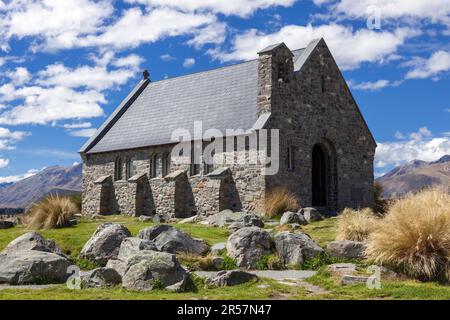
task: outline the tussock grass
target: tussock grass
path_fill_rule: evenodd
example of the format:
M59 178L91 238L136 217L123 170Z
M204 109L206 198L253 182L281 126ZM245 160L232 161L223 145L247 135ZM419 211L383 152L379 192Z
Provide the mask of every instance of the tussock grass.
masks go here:
M428 189L416 194L411 194L393 203L384 218L380 220L378 229L370 235L367 245L366 256L378 263L384 263L403 268L406 273L422 281L450 281L450 195L440 189Z
M339 240L365 241L369 236L375 229L378 221L373 212L370 208L367 208L359 210L354 210L347 207L337 219L337 232L336 239Z
M301 207L296 197L290 191L285 188L277 188L272 191L267 193L264 200L263 211L263 216L266 218L272 218L276 216L280 215L287 211L296 211Z
M69 197L61 197L57 195L52 195L33 205L25 216L23 222L28 228L37 229L49 229L66 227L70 225L70 221L78 211L75 203Z

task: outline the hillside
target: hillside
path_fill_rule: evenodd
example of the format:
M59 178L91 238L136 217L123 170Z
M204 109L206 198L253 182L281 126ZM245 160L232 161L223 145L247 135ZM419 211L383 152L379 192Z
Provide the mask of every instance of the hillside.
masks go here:
M395 198L403 195L409 192L414 192L426 187L444 186L450 188L450 155L447 155L436 161L428 162L417 160L412 161L404 165L397 167L385 175L375 180L383 186L383 197L388 198Z
M54 166L46 168L34 175L10 185L0 188L0 208L25 208L34 202L50 194L58 193L59 194L72 194L81 191L81 173L82 167L80 163L78 165L67 167Z

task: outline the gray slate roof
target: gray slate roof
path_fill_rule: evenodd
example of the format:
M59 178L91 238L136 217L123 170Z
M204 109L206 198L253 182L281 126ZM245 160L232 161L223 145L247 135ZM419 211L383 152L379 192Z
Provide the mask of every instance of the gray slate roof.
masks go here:
M171 136L174 130L179 128L188 129L192 134L195 121L202 121L204 131L209 128L219 129L224 135L226 129L240 129L247 130L260 125L268 119L257 119L256 107L257 103L257 73L258 59L216 69L149 83L142 80L96 133L83 147L79 152L97 153L173 143ZM294 50L294 63L297 71L301 67L296 63L303 55L305 49Z

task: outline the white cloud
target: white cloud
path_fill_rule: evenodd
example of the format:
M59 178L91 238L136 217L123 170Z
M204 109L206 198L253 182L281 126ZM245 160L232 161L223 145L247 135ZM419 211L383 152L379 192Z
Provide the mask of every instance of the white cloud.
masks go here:
M188 45L194 46L196 49L200 49L203 45L208 44L221 44L225 41L227 29L227 24L220 22L214 23L205 27L194 32L194 37L188 41Z
M175 60L177 59L169 54L164 54L160 56L161 60L166 61L164 62Z
M258 51L269 45L281 42L285 42L289 48L294 49L302 48L308 45L311 40L322 37L324 38L341 68L346 69L353 69L358 68L361 63L368 62L382 62L391 55L404 43L407 38L415 36L419 33L410 29L399 28L392 32L387 31L377 32L366 29L361 29L354 32L352 28L336 24L323 25L315 27L310 24L306 26L294 25L289 25L282 28L277 32L265 34L260 32L255 29L251 29L235 37L233 41L232 49L229 53L215 50L209 50L209 53L222 61L241 60L249 60L255 58Z
M395 166L414 160L434 161L445 155L450 154L450 137L446 136L437 137L433 137L431 131L426 127L422 127L418 131L409 135L409 140L396 141L390 142L378 142L378 146L376 152L376 164L384 164L384 166L378 166L376 167ZM402 139L406 138L402 133Z
M188 68L190 68L195 65L196 61L194 58L186 58L183 63L183 67Z
M0 37L7 41L13 37L21 39L25 37L35 37L41 41L36 44L36 48L44 47L48 49L62 48L73 45L73 41L83 35L95 32L101 27L105 19L111 16L113 12L113 7L111 1L107 0L98 1L84 0L37 0L35 1L27 0L21 1L12 1L7 3L0 11Z
M396 87L403 83L403 80L394 81L384 80L376 80L378 81L371 82L367 82L355 83L351 81L349 83L350 87L357 90L370 91L378 91L384 88L389 87Z
M435 23L443 23L450 26L450 5L448 0L362 0L342 0L332 4L329 9L334 14L342 14L347 17L352 18L360 18L364 19L369 17L376 12L370 8L378 10L380 14L381 20L388 19L412 18L417 19L426 19ZM327 0L315 0L315 2L324 2Z
M263 9L275 6L280 6L289 7L297 1L295 0L234 0L230 1L222 0L125 0L129 3L135 3L146 4L150 6L157 6L168 7L186 12L204 11L217 13L221 13L225 15L237 15L243 17L250 15L258 9Z
M434 78L438 77L441 73L445 72L450 71L450 52L442 51L438 51L433 53L429 59L416 58L403 65L406 66L411 66L414 68L406 74L406 78L409 79L420 78L418 79L430 78L430 77Z
M19 85L23 84L31 79L31 76L28 70L24 67L17 67L15 70L9 71L4 74L12 81L12 83Z
M0 177L0 183L14 183L16 182L32 176L36 174L36 173L40 171L36 169L32 169L28 170L25 174L6 176Z
M74 68L68 67L60 63L53 64L36 73L29 86L22 86L12 82L0 86L0 102L7 102L11 104L0 113L0 124L18 125L23 124L46 124L56 121L78 119L83 119L102 116L103 110L100 105L106 103L104 91L108 89L116 88L128 82L136 73L143 59L135 54L116 58L113 52L108 51L100 56L90 56L96 65L85 65Z
M8 165L10 161L8 160L10 159L0 158L0 168L4 168L4 167L8 166Z
M402 132L398 131L396 131L395 136L395 138L401 140L406 138L406 137Z
M76 39L67 47L87 47L92 46L109 47L117 49L133 48L138 46L143 43L151 43L168 36L172 37L181 35L192 34L196 29L215 22L217 18L213 15L208 13L202 14L186 13L166 8L160 8L154 9L147 13L142 12L140 8L131 8L124 13L120 18L111 25L105 28L105 30L99 34L85 36Z
M70 131L70 135L77 137L85 137L89 138L94 135L97 130L96 128L90 128L86 129L74 130Z
M14 145L30 134L29 132L19 131L12 131L6 128L2 127L0 127L0 150L11 150L15 148Z
M65 124L64 123L63 128L70 129L90 128L93 125L89 122L78 122L80 123L75 123Z
M23 103L13 107L12 109L5 111L0 114L0 124L18 125L19 124L47 124L52 121L98 117L103 115L103 111L99 104L106 103L104 95L96 91L90 90L78 91L60 86L48 88L34 86L30 87L17 88L12 95L5 97L0 95L0 102L2 99L21 99Z

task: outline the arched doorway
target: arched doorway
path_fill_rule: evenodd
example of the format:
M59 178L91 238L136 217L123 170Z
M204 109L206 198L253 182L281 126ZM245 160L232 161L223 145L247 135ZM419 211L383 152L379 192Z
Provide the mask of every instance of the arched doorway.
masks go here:
M312 206L321 207L325 207L328 205L327 200L328 191L327 189L328 185L327 181L328 177L328 170L329 166L327 162L328 162L328 158L326 152L323 147L317 144L313 147L312 158Z

